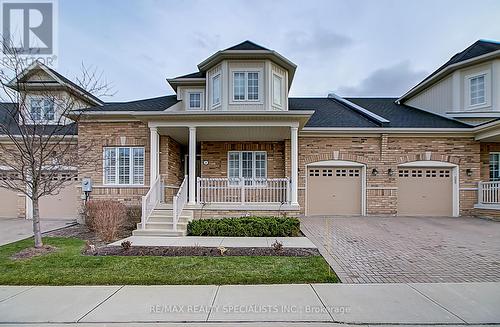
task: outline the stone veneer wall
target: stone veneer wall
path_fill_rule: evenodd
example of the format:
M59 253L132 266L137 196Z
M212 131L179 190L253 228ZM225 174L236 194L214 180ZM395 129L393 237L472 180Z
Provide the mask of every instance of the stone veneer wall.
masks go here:
M168 136L160 136L160 173L164 180L166 188L165 191L165 201L168 203L172 202L172 197L176 194L181 183L184 177L184 170L182 158L182 148L180 144Z
M484 181L488 181L490 180L489 171L489 156L490 152L500 152L500 143L480 143L480 147L481 169L481 180Z
M367 215L397 215L397 168L399 164L420 160L431 160L448 162L459 165L460 195L460 215L470 215L477 198L477 183L480 178L480 144L471 138L430 137L402 137L383 134L376 137L369 136L363 137L299 137L299 202L303 212L305 205L305 195L306 165L313 162L325 160L342 160L353 161L366 164L367 170ZM286 151L287 155L286 166L287 175L290 176L290 166L289 155L290 141L286 140ZM379 171L377 177L371 174L373 167ZM387 175L389 167L395 173L391 176ZM466 170L471 169L472 175L467 177Z
M91 198L96 199L113 199L121 201L128 205L140 205L142 196L146 194L149 188L150 152L150 131L146 124L139 122L101 122L81 121L79 124L79 155L81 159L81 163L79 169L79 179L86 177L92 178L93 184L93 190L91 194ZM109 146L141 146L145 148L145 175L144 186L124 187L113 187L103 186L103 148Z
M208 166L201 165L201 177L222 178L227 178L227 155L228 151L267 151L267 178L282 178L286 177L285 172L285 146L284 142L201 142L201 161L208 161Z

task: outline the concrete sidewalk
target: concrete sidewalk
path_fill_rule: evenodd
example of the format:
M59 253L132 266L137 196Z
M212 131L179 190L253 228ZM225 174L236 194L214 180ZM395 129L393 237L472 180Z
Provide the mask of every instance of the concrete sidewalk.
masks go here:
M324 325L328 323L361 324L404 324L433 325L500 324L500 283L458 283L451 284L323 284L204 286L88 286L37 287L7 286L0 287L0 324L17 324L68 323L100 325L110 323L134 323L139 326L148 323L189 323L197 325L208 322L213 324L255 322L262 324L283 326L295 323L309 326Z
M113 246L118 246L124 241L130 241L133 246L188 246L211 247L217 247L221 246L226 247L271 247L273 243L277 240L283 244L283 247L294 248L317 248L307 237L199 237L195 236L175 237L171 237L137 236L131 236L110 244Z

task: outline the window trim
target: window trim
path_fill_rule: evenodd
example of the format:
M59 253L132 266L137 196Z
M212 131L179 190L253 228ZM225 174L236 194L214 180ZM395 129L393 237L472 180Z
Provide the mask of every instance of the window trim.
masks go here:
M221 74L222 73L218 72L211 77L211 88L210 92L211 98L211 108L214 108L221 105L222 99L222 85ZM215 84L218 84L219 88L219 98L217 102L215 102L214 92L215 88ZM218 78L218 82L213 81L217 78Z
M252 153L252 183L243 185L246 187L265 186L265 181L261 183L253 183L256 179L256 153L264 153L264 160L265 164L264 171L264 177L258 178L265 180L268 178L268 158L267 151L227 151L227 178L230 179L234 178L230 176L230 167L229 163L231 154L238 153L238 163L239 161L238 170L238 178L241 179L243 174L243 166L242 161L243 153ZM241 186L238 184L233 184L228 181L228 187L232 187Z
M102 152L102 182L104 186L119 187L130 187L145 186L145 178L146 158L145 147L141 146L104 146ZM118 153L121 148L129 149L129 183L125 184L119 183L119 158ZM114 149L115 155L115 183L106 183L106 149ZM135 168L133 155L134 149L142 149L143 157L142 183L133 183L134 175L134 168Z
M500 152L489 152L488 157L488 170L489 174L488 175L489 181L500 181ZM492 178L492 174L491 167L492 166L491 161L491 157L492 155L496 155L498 156L497 165L497 169L499 172L499 178L497 179Z
M471 74L465 76L466 83L465 88L465 105L464 107L470 110L486 107L490 106L490 78L489 71L485 70ZM471 80L480 76L484 76L484 102L475 104L471 104Z
M231 72L231 102L234 104L250 103L251 104L261 104L263 99L262 98L262 89L263 85L262 80L262 69L232 69ZM257 99L248 99L248 73L256 73L257 75L258 86ZM244 99L235 99L235 75L235 74L244 73Z
M273 71L272 78L272 101L273 105L282 108L283 106L283 85L284 77L274 72ZM276 91L274 82L276 77L278 79L280 80L280 88L279 93L280 103L275 102L275 97Z
M204 92L201 90L187 90L187 109L191 111L203 111L204 109ZM191 100L190 98L192 94L199 94L200 96L200 107L191 107Z

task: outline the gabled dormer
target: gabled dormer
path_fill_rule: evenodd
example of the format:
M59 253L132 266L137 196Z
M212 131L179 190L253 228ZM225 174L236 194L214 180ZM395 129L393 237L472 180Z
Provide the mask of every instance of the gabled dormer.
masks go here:
M500 117L500 42L484 40L479 40L457 54L397 100L400 102L417 108L434 112L453 118L461 119L471 123L476 122L478 123Z
M42 63L35 62L25 69L7 84L7 86L18 93L15 97L20 108L20 113L24 115L24 122L27 124L45 124L47 125L60 124L66 125L72 122L69 118L61 116L71 111L92 106L96 106L104 104L101 100L91 94L81 87Z
M182 100L182 105L177 109L189 111L288 111L288 94L296 68L296 65L275 51L265 48L250 41L246 41L234 46L217 52L198 65L198 72L173 78L167 80L176 93L178 100Z

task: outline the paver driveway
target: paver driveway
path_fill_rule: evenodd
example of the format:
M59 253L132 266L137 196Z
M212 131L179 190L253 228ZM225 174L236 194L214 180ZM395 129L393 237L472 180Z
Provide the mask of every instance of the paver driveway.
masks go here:
M317 247L344 283L383 283L416 282L455 282L500 281L500 223L476 218L420 217L370 217L306 217L301 219L303 231Z

